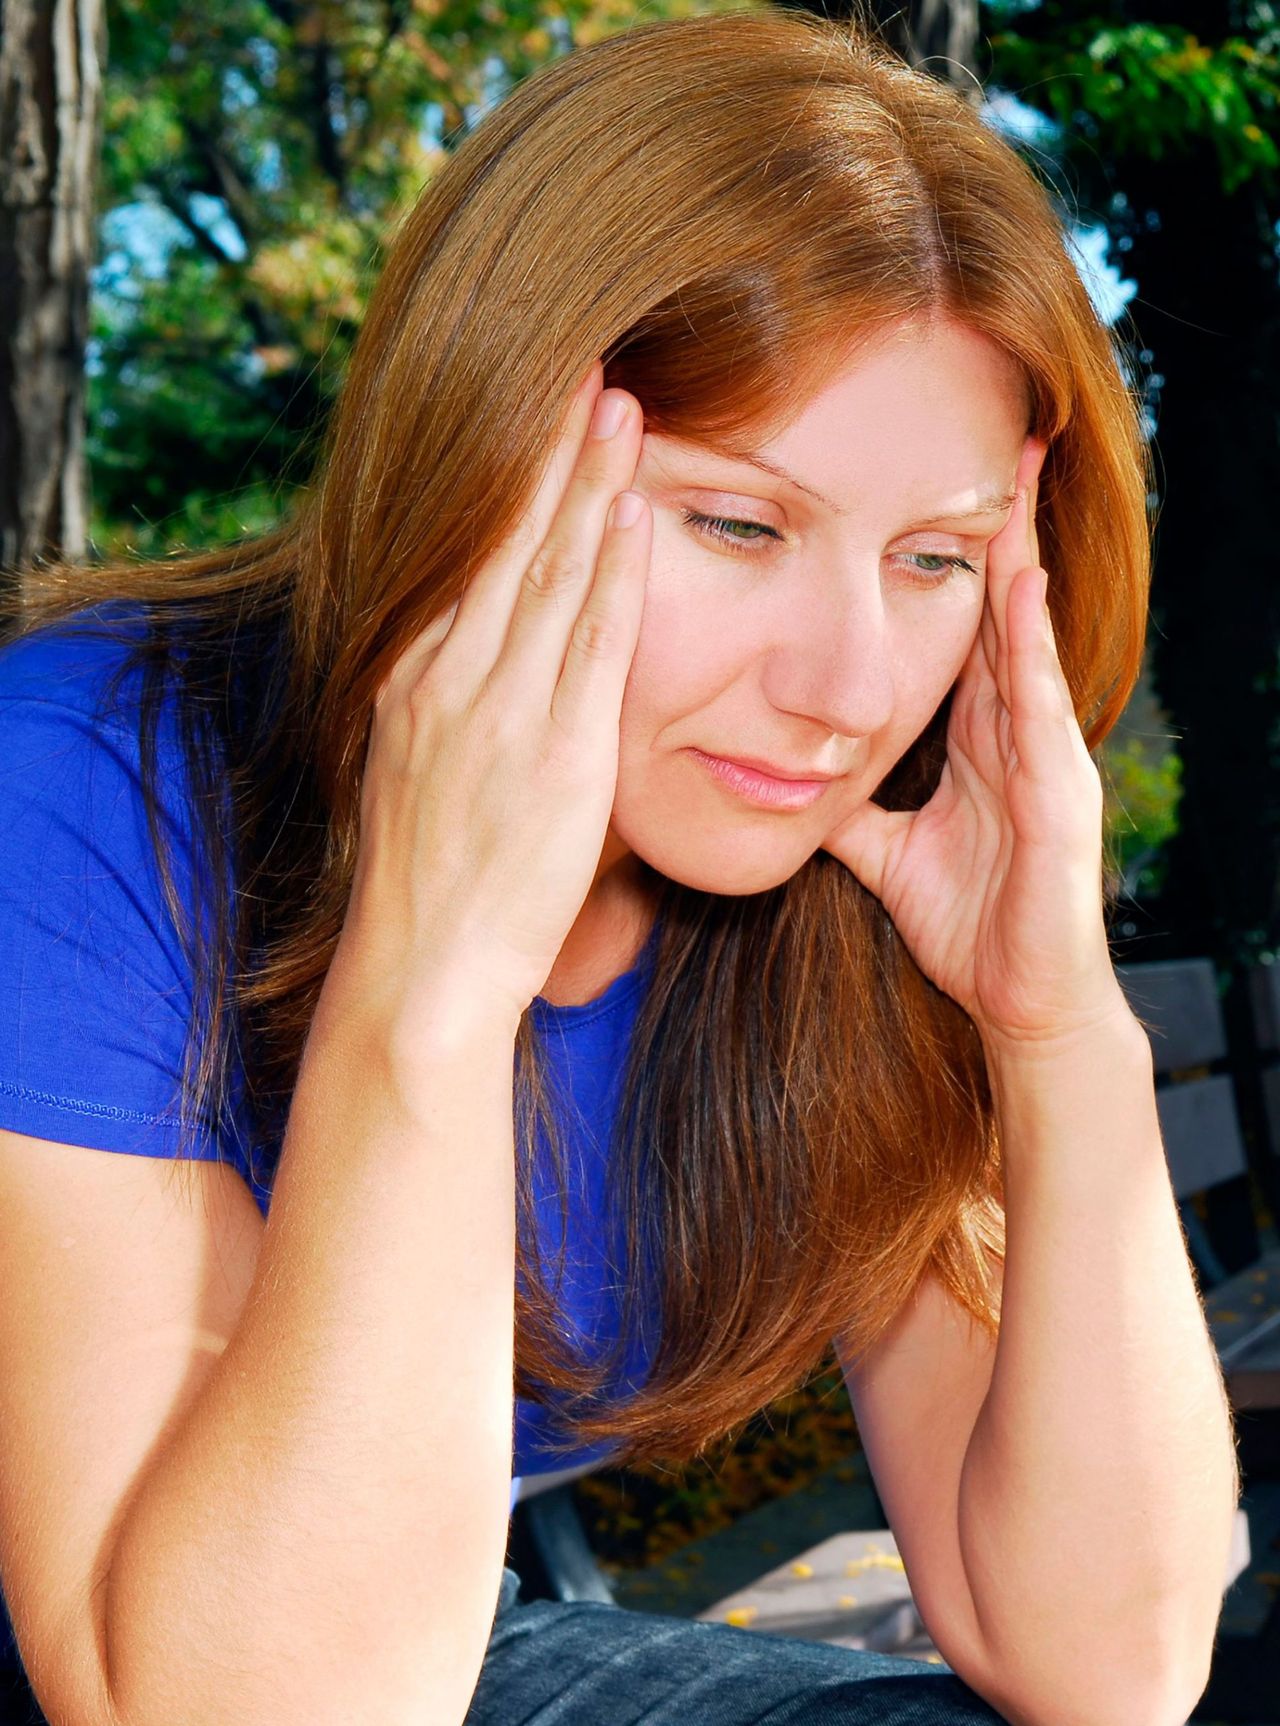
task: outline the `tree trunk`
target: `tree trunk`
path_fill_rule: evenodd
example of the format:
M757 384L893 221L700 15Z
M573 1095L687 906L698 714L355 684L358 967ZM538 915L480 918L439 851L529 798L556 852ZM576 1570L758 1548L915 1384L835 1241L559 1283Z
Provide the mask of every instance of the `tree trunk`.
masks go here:
M982 84L977 68L978 0L904 0L900 5L891 0L873 0L870 9L883 39L913 67L919 67L976 103L982 100ZM855 0L776 0L783 9L806 10L830 18L848 18L855 12ZM860 20L866 15L860 3L856 8Z
M907 4L895 5L892 0L875 0L873 7L882 35L911 65L926 71L975 102L982 100L982 82L977 69L978 0L912 0Z
M101 73L107 45L103 0L0 0L0 580L11 581L38 556L84 557L87 537L88 483L85 459L85 358L88 326L89 272L94 256L94 198L101 129Z

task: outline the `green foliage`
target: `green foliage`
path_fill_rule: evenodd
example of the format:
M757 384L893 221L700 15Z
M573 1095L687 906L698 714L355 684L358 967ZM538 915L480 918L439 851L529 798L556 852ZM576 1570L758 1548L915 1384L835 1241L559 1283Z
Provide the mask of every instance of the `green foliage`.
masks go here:
M1178 807L1182 796L1182 763L1171 739L1128 732L1114 734L1101 749L1101 766L1105 792L1104 821L1109 856L1126 879L1137 875L1131 886L1143 891L1155 885L1157 855L1178 830Z
M1253 180L1274 189L1280 154L1276 139L1280 110L1280 59L1274 39L1233 37L1210 47L1186 29L1141 22L1113 25L1097 19L1074 21L1060 16L1059 27L1044 37L1006 28L990 37L994 79L1071 131L1082 128L1112 155L1139 155L1155 160L1178 157L1209 144L1217 155L1224 192L1231 193Z
M630 26L637 13L623 0L220 0L216 7L185 0L110 0L101 209L104 265L93 307L94 354L89 383L89 452L94 494L93 537L103 551L215 542L224 534L228 509L265 524L305 473L309 451L337 387L396 220L486 107L557 54ZM1209 47L1176 27L1073 19L1064 1L987 3L994 79L1112 156L1135 149L1160 158L1211 140L1228 186L1276 171L1277 42L1266 5L1256 34ZM657 0L645 17L738 9L743 0ZM150 265L136 242L140 213L164 241Z
M89 452L94 498L92 537L103 552L216 543L239 518L266 526L299 479L341 376L395 222L480 115L518 81L563 52L634 24L635 7L616 0L218 0L217 6L182 0L110 0L101 209L103 267L94 299L89 394ZM743 0L655 0L646 18L738 9ZM150 264L139 242L140 217L162 242Z

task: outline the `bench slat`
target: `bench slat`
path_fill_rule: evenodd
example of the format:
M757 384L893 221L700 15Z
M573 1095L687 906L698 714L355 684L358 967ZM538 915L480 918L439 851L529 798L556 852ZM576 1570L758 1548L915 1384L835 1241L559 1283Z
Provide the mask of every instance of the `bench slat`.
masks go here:
M1114 968L1132 1009L1146 1027L1151 1040L1158 1074L1209 1064L1227 1056L1227 1042L1212 960L1201 959L1160 961Z
M1180 1199L1247 1172L1247 1163L1231 1078L1226 1075L1216 1075L1156 1089L1157 1110L1176 1197Z
M1259 1050L1265 1053L1280 1051L1280 964L1259 964L1249 967L1248 980L1253 1016L1254 1033Z
M1204 1306L1234 1408L1280 1408L1280 1252L1273 1251L1205 1294Z
M728 1624L764 1633L887 1653L903 1651L907 1644L917 1644L923 1632L894 1536L888 1528L836 1534L695 1615L701 1620ZM938 1661L942 1659L928 1641L918 1657Z

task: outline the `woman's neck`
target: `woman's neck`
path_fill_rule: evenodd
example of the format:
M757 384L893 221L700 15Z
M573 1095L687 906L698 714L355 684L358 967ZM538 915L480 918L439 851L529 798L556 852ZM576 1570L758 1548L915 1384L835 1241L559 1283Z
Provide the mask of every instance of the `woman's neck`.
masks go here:
M542 998L555 1006L584 1005L598 998L616 978L634 966L652 929L658 907L652 886L642 879L642 865L630 855L594 884L541 990Z

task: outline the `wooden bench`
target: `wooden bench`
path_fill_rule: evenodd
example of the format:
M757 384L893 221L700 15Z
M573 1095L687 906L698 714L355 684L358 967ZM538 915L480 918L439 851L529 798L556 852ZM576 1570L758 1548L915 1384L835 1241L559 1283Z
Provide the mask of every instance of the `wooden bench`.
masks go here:
M843 1532L790 1557L743 1587L691 1614L700 1621L720 1622L769 1634L832 1642L847 1647L905 1654L928 1661L941 1660L919 1618L893 1534L886 1528ZM592 1551L571 1493L572 1482L594 1470L591 1465L546 1475L522 1477L517 1495L509 1554L522 1579L522 1597L616 1602L615 1590Z
M567 1601L592 1600L615 1604L615 1595L605 1572L601 1569L590 1546L570 1489L574 1481L595 1471L596 1463L519 1478L508 1553L522 1579L522 1595Z
M1117 975L1133 1010L1147 1028L1154 1054L1157 1106L1173 1187L1199 1278L1204 1306L1234 1410L1280 1407L1280 1249L1263 1252L1233 1275L1224 1272L1195 1200L1250 1173L1232 1076L1223 1069L1229 1050L1213 964L1207 958L1117 966ZM1277 996L1274 968L1259 968L1250 975L1259 1038L1276 1048ZM1280 1067L1264 1074L1265 1087L1277 1106L1276 1121L1280 1124ZM1259 1154L1273 1155L1268 1145Z

